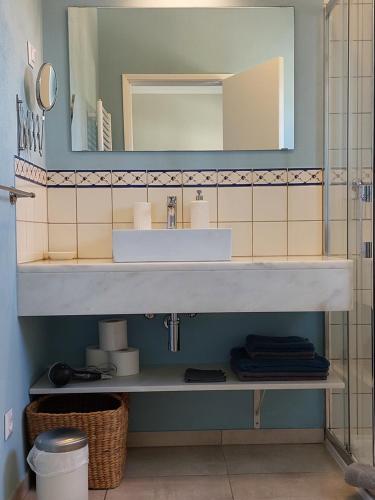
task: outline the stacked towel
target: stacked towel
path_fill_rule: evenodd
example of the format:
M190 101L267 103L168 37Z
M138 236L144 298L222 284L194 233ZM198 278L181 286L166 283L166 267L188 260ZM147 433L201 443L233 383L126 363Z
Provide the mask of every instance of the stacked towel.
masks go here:
M226 375L224 371L220 370L202 370L190 368L186 369L184 379L186 383L209 383L226 382Z
M245 347L238 347L231 350L231 367L240 380L247 381L278 380L288 381L297 380L324 380L327 378L330 364L327 359L317 354L313 344L306 338L294 336L284 337L278 337L254 335L248 335Z
M296 336L277 337L273 336L249 335L246 340L246 350L250 358L267 359L281 358L284 359L313 359L315 354L315 349L313 344L308 339Z

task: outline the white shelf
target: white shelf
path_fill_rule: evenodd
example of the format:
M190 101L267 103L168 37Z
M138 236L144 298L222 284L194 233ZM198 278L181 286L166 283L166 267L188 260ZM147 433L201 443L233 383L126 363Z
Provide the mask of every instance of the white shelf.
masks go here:
M244 382L239 381L228 366L218 365L204 365L194 366L195 368L214 369L221 368L226 371L227 381L223 383L194 383L188 384L184 382L183 377L187 365L171 365L167 366L154 366L144 367L139 375L124 377L115 377L109 380L103 380L95 382L75 382L60 388L55 388L48 380L46 373L30 388L30 395L82 393L99 393L120 392L133 393L140 392L144 393L151 392L181 392L204 391L237 391L246 390L250 391L263 390L283 390L344 389L345 383L336 375L332 372L327 380L315 381L278 381Z

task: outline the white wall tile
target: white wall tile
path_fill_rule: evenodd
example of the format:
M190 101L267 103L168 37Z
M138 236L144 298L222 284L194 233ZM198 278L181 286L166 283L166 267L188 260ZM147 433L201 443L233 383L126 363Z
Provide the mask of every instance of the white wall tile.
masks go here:
M353 76L372 76L373 72L372 49L372 41L352 41L350 44L350 74Z
M253 215L254 221L287 221L287 186L262 186L253 188Z
M111 188L77 188L77 219L78 223L112 223L112 203Z
M220 222L243 221L252 222L252 187L223 187L225 188L218 187L218 219Z
M209 206L210 222L217 222L218 218L218 212L217 208L218 202L217 187L210 187L206 188L202 187L183 187L183 222L185 223L190 222L190 203L196 199L197 189L201 190L204 200L209 201Z
M351 5L350 10L350 22L351 40L372 40L373 34L373 8L371 4L357 4Z
M368 113L372 112L373 89L372 88L372 77L358 77L360 78L353 77L350 82L351 86L350 96L350 109L352 113Z
M338 185L330 185L329 188L330 194L329 198L328 217L330 221L335 220L346 220L347 214L347 189L346 185L336 184Z
M373 131L372 115L368 113L369 114L355 114L351 115L350 122L350 134L351 140L350 144L351 148L371 149L372 145L372 129Z
M337 150L344 147L347 143L347 115L335 114L329 114L328 119L329 148Z
M167 220L167 200L168 196L177 196L177 221L181 223L183 219L182 208L183 207L182 200L182 187L154 187L148 189L148 200L151 204L152 222L158 223L162 223L166 224Z
M78 224L78 258L112 258L112 224Z
M47 188L44 186L36 184L20 178L16 176L15 183L16 188L29 192L35 193L35 198L19 198L16 205L16 219L31 222L47 222Z
M288 186L288 219L291 220L307 221L312 220L322 220L322 206L323 202L322 195L322 186Z
M232 228L232 257L243 257L252 256L252 222L241 222L223 223L219 222L218 225L219 228Z
M288 226L288 255L296 256L311 255L322 255L322 221L289 221Z
M28 223L23 221L17 221L16 226L17 249L17 262L22 263L27 262L27 229L26 227Z
M287 222L253 222L253 256L287 256Z
M120 222L133 223L133 207L135 202L147 202L147 188L135 188L127 187L125 188L114 188L112 192L113 202L113 222Z
M77 254L77 224L49 224L49 251L54 252L74 252Z
M48 219L49 223L75 223L77 218L76 211L76 188L48 188Z
M133 224L134 223L113 223L113 229L134 229Z

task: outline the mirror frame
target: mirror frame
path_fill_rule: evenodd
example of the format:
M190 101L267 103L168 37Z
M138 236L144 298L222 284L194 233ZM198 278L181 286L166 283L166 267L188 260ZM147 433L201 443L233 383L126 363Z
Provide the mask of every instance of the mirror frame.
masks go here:
M52 64L48 63L43 63L39 69L36 81L36 97L38 105L43 112L50 111L54 106L56 102L58 93L58 84L56 72ZM55 75L55 85L54 98L52 103L50 107L45 107L43 103L42 102L40 95L41 95L40 91L41 87L41 76L42 72L47 66L51 67Z

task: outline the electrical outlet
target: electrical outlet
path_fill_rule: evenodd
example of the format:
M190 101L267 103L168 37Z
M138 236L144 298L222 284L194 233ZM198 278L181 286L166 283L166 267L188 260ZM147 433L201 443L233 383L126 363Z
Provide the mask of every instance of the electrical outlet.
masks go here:
M37 51L35 47L28 41L27 42L27 47L28 63L32 69L33 68L34 68L37 58Z
M13 414L13 410L11 407L4 415L4 440L8 440L11 435L12 435L14 427Z

